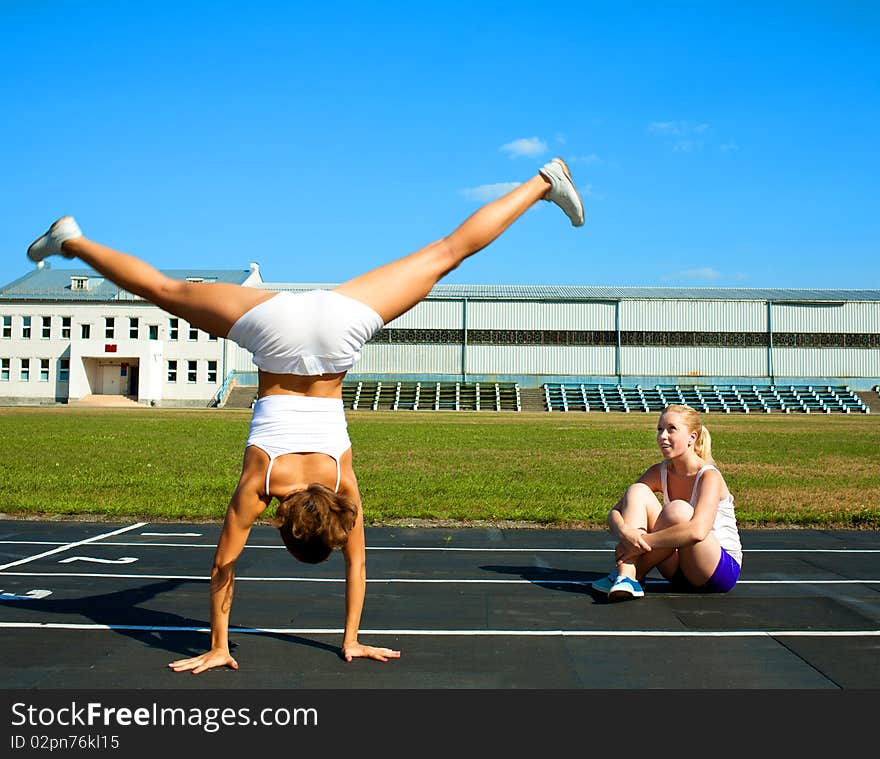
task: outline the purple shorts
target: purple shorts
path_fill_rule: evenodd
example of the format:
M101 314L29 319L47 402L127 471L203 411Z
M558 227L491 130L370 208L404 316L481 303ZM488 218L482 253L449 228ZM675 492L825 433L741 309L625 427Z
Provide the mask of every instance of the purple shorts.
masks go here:
M674 589L682 592L703 593L724 593L730 591L735 585L740 575L740 566L732 556L722 547L719 561L712 575L706 583L701 586L694 586L684 575L680 567L670 582Z

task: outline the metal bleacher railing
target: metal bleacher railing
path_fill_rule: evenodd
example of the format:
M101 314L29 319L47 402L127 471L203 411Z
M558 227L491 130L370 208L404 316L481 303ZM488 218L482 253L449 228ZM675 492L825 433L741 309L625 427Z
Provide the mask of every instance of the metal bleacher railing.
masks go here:
M543 387L547 411L658 412L670 404L687 405L704 413L807 413L866 413L871 410L849 386L775 385L658 385L648 389L637 386L572 383L546 383Z
M352 381L343 384L343 401L345 408L352 410L380 410L401 411L405 410L462 411L521 411L520 389L517 383L408 382Z

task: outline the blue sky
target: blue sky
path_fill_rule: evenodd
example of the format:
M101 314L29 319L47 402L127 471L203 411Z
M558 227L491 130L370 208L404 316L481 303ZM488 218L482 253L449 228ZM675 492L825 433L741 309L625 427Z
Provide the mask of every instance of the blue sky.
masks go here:
M574 230L558 208L540 203L494 244L466 262L445 280L452 283L749 287L876 288L880 285L880 6L870 2L457 2L204 2L0 1L0 283L8 283L29 271L24 249L58 215L73 213L89 237L143 257L160 267L241 268L258 261L266 281L336 283L420 247L448 232L500 188L526 179L554 154L566 157L587 204L587 225ZM74 265L57 258L56 269Z

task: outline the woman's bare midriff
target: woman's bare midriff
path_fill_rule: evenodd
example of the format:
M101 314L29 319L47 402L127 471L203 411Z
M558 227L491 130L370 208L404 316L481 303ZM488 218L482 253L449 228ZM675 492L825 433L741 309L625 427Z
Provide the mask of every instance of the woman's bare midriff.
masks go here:
M276 374L259 371L258 397L285 394L314 397L337 398L342 398L342 384L345 373L310 376L287 374Z

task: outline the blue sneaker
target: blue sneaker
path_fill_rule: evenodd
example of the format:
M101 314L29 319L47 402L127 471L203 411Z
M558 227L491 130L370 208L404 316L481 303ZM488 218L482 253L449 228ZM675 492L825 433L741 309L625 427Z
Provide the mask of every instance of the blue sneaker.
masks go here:
M618 576L616 573L611 573L603 578L597 580L591 583L591 588L600 593L607 595L616 581Z
M644 597L645 594L641 584L635 580L621 575L615 581L608 593L609 600L614 601L618 601Z

